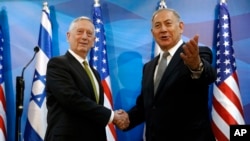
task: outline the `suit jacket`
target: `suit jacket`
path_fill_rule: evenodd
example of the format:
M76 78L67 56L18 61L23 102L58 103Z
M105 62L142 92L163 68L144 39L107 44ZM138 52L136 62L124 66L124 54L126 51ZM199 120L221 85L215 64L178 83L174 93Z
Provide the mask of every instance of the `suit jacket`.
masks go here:
M208 103L208 97L209 85L216 80L216 70L211 66L212 58L211 50L207 47L200 47L199 49L201 58L204 65L204 69L199 79L191 79L191 72L180 57L180 53L184 50L180 46L169 63L163 75L157 91L154 97L154 73L159 57L159 55L144 65L143 69L142 86L141 93L138 97L135 106L129 111L130 125L128 130L145 121L146 125L146 141L156 141L172 139L176 141L209 141L214 140L210 125Z
M48 141L77 141L81 140L88 141L106 141L105 127L109 121L111 114L111 110L104 107L103 104L104 100L103 89L100 80L99 74L92 68L91 68L94 74L98 81L100 89L100 97L99 104L96 103L94 91L87 73L79 62L68 52L65 55L53 58L49 60L47 67L46 81L47 105L48 112L47 119L48 126L47 128L45 140Z

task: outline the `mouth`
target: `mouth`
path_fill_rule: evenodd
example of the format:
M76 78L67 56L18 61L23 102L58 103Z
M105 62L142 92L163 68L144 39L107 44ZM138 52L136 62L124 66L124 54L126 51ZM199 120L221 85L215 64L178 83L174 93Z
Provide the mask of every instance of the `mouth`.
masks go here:
M85 46L89 44L87 43L82 42L78 44L81 46Z
M164 35L159 38L162 40L168 40L170 37L166 35Z

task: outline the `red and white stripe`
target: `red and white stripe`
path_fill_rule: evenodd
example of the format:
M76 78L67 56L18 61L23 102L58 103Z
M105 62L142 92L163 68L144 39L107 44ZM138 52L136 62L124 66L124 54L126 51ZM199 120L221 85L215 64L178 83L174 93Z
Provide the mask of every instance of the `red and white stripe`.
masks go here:
M110 109L113 109L113 105L112 94L110 87L111 89L110 84L111 84L110 82L110 78L109 76L104 79L106 80L102 80L102 85L104 89L104 106ZM107 141L117 141L117 139L115 127L111 122L110 124L107 125L109 126L106 126Z
M230 135L230 125L236 125L245 124L241 98L240 96L239 85L238 81L237 74L235 71L234 73L218 86L214 85L213 94L212 118L212 126L215 136L218 141L229 141Z
M7 141L7 126L6 111L6 101L5 96L4 83L2 83L0 87L0 141Z

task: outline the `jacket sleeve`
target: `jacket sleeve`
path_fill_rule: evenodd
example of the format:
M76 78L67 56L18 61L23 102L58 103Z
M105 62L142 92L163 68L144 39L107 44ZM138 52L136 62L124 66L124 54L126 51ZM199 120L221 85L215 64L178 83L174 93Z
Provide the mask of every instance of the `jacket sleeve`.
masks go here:
M216 72L215 68L212 64L213 58L211 49L205 46L201 46L199 49L200 53L200 56L203 63L204 69L202 73L201 78L202 79L206 80L206 83L210 84L211 83L215 81L216 79Z

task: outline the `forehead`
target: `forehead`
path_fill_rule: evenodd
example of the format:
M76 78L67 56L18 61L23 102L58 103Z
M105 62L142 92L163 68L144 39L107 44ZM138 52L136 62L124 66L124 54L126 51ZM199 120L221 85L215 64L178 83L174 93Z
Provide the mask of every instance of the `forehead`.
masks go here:
M154 15L153 20L154 23L159 21L172 20L178 18L176 17L175 17L172 11L165 10L161 10L163 11L160 11Z
M94 25L92 24L93 23L88 20L79 20L75 22L74 25L74 29L78 29L81 28L85 29L94 30Z

